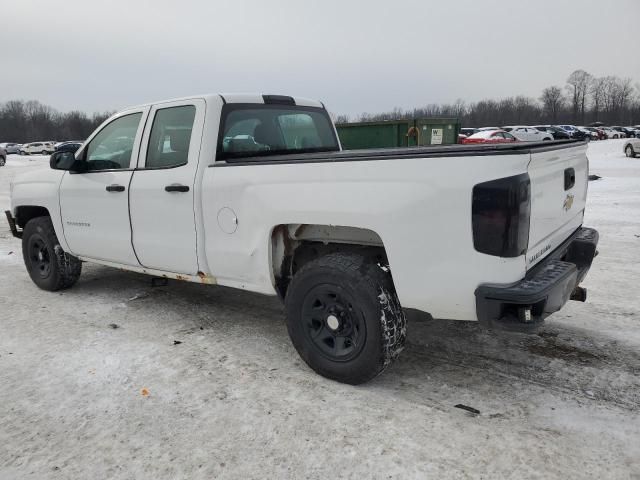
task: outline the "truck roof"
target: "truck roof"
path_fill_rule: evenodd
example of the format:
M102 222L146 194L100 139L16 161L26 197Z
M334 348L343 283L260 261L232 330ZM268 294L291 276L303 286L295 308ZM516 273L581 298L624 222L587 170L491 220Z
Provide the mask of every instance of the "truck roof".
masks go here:
M195 99L213 100L222 98L225 103L245 103L266 104L264 97L275 97L291 99L296 105L313 107L324 108L324 104L319 101L302 97L296 97L276 95L272 95L253 93L220 93L218 94L210 93L208 94L194 95L185 97L175 98L150 102L143 104L127 107L127 109L143 107L165 103Z

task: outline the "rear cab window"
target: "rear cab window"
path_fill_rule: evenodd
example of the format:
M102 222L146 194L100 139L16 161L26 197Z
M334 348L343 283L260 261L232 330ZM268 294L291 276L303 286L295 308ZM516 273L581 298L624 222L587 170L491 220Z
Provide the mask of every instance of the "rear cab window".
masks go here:
M194 105L186 105L160 109L156 111L152 126L146 156L145 169L173 168L187 164L190 142L195 119L196 109Z
M231 162L249 158L253 161L267 160L269 156L288 154L339 151L339 146L333 126L328 114L323 108L290 105L254 104L228 104L223 107L216 159Z

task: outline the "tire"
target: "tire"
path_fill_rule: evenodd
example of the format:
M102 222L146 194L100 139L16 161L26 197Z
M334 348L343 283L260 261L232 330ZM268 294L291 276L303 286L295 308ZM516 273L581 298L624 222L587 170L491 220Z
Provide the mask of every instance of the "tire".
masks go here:
M0 156L0 166L5 166L6 162L6 158Z
M626 157L631 158L635 158L635 152L632 146L633 145L627 145L627 146L625 149L625 153Z
M47 151L46 150L42 150L44 151L41 151L41 155L47 155Z
M406 337L406 319L394 289L389 271L360 255L343 253L332 253L311 261L303 266L294 276L287 290L285 301L288 333L296 350L309 367L322 376L340 382L354 385L366 382L377 376L396 359L403 348Z
M49 291L55 291L68 288L74 285L80 276L82 265L80 260L64 252L56 236L50 217L37 217L27 222L23 232L22 242L23 258L28 272L32 280L39 288Z

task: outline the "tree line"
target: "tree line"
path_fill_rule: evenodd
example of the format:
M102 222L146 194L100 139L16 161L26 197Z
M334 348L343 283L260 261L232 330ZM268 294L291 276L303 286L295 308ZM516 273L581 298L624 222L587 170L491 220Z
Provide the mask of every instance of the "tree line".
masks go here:
M51 107L34 100L27 101L13 100L0 104L0 142L9 142L24 143L36 141L50 141L85 140L111 113L95 113L90 116L80 111L72 111L64 113L59 112Z
M422 107L406 110L396 108L391 111L371 114L364 113L353 118L345 115L336 116L336 123L346 123L352 121L374 121L404 119L427 117L457 117L464 126L476 127L527 124L565 124L586 125L598 121L608 125L640 125L640 84L633 85L632 79L614 76L596 77L583 70L577 70L569 75L564 86L550 86L544 89L538 99L521 95L496 100L491 99L470 103L459 100L452 104L430 104Z

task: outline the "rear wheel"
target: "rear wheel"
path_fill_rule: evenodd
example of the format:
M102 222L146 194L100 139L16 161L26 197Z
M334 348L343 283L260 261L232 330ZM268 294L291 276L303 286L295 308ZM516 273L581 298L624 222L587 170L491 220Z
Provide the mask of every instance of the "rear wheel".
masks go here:
M6 163L6 158L1 156L0 157L0 166L4 166Z
M303 359L314 371L326 377L343 383L358 384L368 381L382 372L399 354L403 348L406 336L406 319L399 302L388 270L360 255L343 253L333 253L308 262L296 273L288 288L285 299L288 332L295 348Z
M37 217L27 222L24 230L22 240L23 258L28 272L32 280L39 288L50 291L55 291L71 287L80 277L82 264L80 260L64 252L56 236L50 217Z
M628 158L634 158L635 156L635 152L632 146L633 145L628 145L625 149L625 153Z

